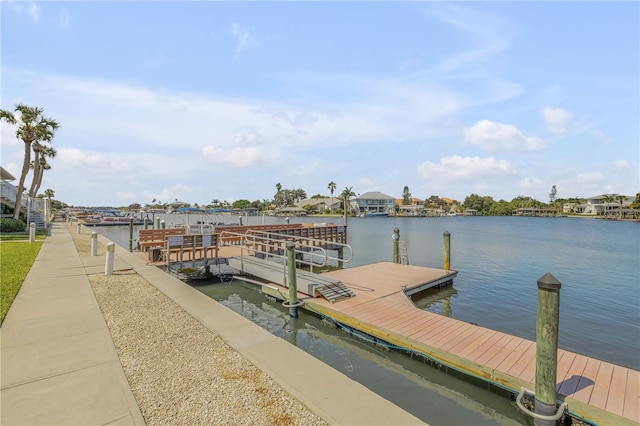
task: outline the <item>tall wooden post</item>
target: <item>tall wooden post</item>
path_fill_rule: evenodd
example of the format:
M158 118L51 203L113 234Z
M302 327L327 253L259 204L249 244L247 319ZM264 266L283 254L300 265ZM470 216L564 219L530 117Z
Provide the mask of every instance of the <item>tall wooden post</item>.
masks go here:
M399 246L400 232L398 228L396 226L393 231L392 237L393 241L393 262L396 263L400 263L399 254Z
M144 221L144 229L148 229L148 217L145 217L143 223Z
M134 219L135 218L131 217L129 219L129 251L132 252L133 250L133 227Z
M537 317L536 328L536 372L535 395L535 413L545 416L552 416L557 413L556 400L557 349L558 344L559 302L561 284L551 273L547 273L537 281L538 291ZM555 426L555 420L550 420L535 418L534 422L535 426Z
M291 242L286 242L287 262L287 281L289 292L289 312L291 317L298 318L297 282L296 273L295 248L295 243Z
M450 235L449 231L445 231L443 234L444 250L444 269L446 270L450 270Z

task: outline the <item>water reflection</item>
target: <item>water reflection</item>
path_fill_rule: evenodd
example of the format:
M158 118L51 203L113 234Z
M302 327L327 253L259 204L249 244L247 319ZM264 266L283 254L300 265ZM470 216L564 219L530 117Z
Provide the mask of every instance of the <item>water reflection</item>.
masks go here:
M453 316L452 315L451 299L456 297L458 291L452 286L448 286L440 289L428 289L422 292L412 295L411 298L415 306L421 309L440 314L449 317Z
M488 391L485 383L472 383L446 371L444 367L435 366L421 357L393 350L367 342L356 336L337 329L329 322L302 310L298 319L290 318L287 309L270 297L262 294L257 286L236 279L230 284L207 284L194 287L279 337L293 344L428 423L434 425L493 425L530 424L529 419L520 412L506 395L497 389ZM455 295L455 289L448 287L439 295Z

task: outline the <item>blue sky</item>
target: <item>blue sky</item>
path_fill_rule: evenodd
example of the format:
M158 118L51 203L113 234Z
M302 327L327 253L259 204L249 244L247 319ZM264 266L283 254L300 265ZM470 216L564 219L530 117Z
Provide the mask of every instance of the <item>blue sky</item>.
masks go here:
M338 193L348 186L357 194L375 190L400 198L405 185L417 199L434 195L462 200L471 193L509 200L522 194L546 202L553 184L562 198L584 197L611 192L634 196L640 189L639 154L640 9L636 2L106 2L1 1L1 108L12 110L17 102L41 107L61 124L52 144L58 150L41 188L55 189L56 198L72 205L124 205L176 200L207 205L212 200L273 199L277 182L287 189L304 189L308 195L329 194L328 182L335 181ZM2 165L18 178L23 157L23 144L15 139L13 127L2 124Z

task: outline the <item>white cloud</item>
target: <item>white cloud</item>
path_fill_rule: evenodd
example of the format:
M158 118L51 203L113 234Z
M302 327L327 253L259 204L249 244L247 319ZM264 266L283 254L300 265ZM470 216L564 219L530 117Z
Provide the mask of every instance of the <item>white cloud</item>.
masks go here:
M576 182L583 184L600 183L606 180L604 176L601 172L587 172L576 175Z
M29 10L28 12L34 21L34 22L38 22L38 21L40 17L40 9L35 2L31 2L29 6Z
M542 114L544 119L544 128L548 133L555 134L563 134L574 125L574 120L573 113L559 108L547 107L542 110Z
M70 22L70 16L67 10L63 10L59 15L59 21L62 26L65 26L69 24Z
M606 144L610 144L611 142L610 138L605 135L602 131L598 130L592 130L590 133L595 139Z
M526 136L514 126L510 125L492 122L488 120L480 120L475 125L463 129L464 142L476 145L487 151L535 151L544 149L546 145L542 139L534 136Z
M202 154L205 160L206 161L212 164L218 164L239 167L249 167L267 159L268 157L255 147L238 147L227 149L208 145L202 149Z
M438 181L472 181L501 180L516 174L508 162L490 157L485 158L475 157L448 156L440 159L440 163L424 162L418 167L417 172L420 177L427 179L434 179Z
M626 169L630 167L629 161L625 160L617 160L612 163L614 169L623 170L621 169Z
M258 41L251 36L246 28L243 27L236 23L231 23L230 33L236 38L236 52L240 52L248 48L254 47L258 45Z

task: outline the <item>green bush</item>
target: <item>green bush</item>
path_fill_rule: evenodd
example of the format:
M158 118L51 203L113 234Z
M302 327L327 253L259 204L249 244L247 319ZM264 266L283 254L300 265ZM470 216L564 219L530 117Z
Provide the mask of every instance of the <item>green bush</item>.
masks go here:
M9 218L0 218L0 232L24 232L26 229L26 225L23 221L15 219Z

